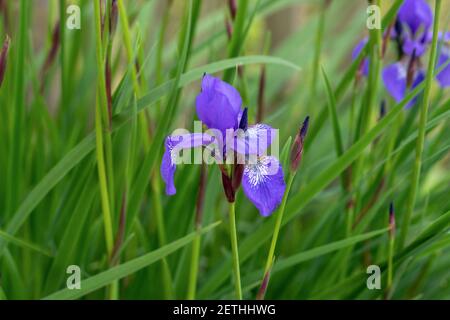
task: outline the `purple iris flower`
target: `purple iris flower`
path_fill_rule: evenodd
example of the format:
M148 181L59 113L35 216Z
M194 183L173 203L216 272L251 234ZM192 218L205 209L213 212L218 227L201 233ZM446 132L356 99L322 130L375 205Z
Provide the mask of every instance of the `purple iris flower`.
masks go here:
M449 62L450 58L450 32L446 32L448 33L438 35L441 43L442 43L440 54L438 58L437 67L438 69L445 64ZM450 86L450 64L447 64L444 68L436 77L441 87L445 88Z
M230 156L244 164L242 180L242 185L245 195L257 208L262 216L269 216L281 203L285 190L285 184L283 170L278 160L274 157L266 154L266 150L271 144L275 136L275 130L266 124L247 125L247 113L242 108L242 100L238 91L229 84L209 75L204 75L202 82L202 89L196 99L196 108L199 119L209 128L208 133L198 133L168 136L165 142L165 152L162 159L161 174L166 186L166 195L175 195L174 177L179 151L204 146L220 164Z
M399 28L395 31L401 40L403 52L410 57L414 51L416 56L422 56L426 51L429 44L431 43L432 37L431 27L433 22L433 14L431 9L426 0L406 0L399 10L397 21Z
M388 66L383 69L382 77L385 86L387 90L397 103L401 102L404 98L407 92L408 88L408 72L406 63L402 61L395 63ZM411 89L413 89L419 85L425 78L425 72L420 69L415 71L413 77L411 85ZM415 104L417 97L416 99L411 100L406 107L408 108Z

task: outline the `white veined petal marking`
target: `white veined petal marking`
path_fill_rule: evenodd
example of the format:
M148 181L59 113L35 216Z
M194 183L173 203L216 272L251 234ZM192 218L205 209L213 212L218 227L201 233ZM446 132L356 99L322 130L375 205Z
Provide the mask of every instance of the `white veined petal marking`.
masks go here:
M244 175L248 177L249 182L252 187L256 187L267 180L269 175L269 167L271 164L271 158L264 156L258 158L255 164L249 164L245 166Z
M268 130L264 130L269 128L266 125L262 124L257 124L253 126L251 126L246 130L239 130L235 131L237 132L236 136L241 139L245 139L249 140L253 143L255 143L254 139L261 139L264 135L266 135L266 139L268 139Z

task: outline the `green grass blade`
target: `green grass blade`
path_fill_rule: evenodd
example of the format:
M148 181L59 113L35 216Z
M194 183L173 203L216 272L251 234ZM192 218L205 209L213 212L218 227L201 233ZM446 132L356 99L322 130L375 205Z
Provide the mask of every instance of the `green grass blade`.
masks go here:
M186 236L149 253L117 266L111 268L101 273L81 281L81 290L73 290L65 289L52 294L44 298L46 300L57 300L76 299L105 286L106 286L116 280L119 280L160 260L177 250L192 242L198 232L194 232ZM213 224L201 229L200 233L203 234L208 232L218 226L222 222L217 222Z
M50 257L52 257L52 253L48 250L46 249L33 244L25 240L12 236L4 231L0 230L0 238L2 238L8 242L9 242L25 249L28 249L43 255Z

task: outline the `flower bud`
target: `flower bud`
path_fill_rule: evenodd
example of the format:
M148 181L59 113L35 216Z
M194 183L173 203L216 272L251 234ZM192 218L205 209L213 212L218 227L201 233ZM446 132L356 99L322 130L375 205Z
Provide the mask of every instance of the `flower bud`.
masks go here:
M232 184L232 180L229 175L223 172L222 173L222 182L225 194L227 198L228 202L233 203L235 202L235 195L234 190Z
M293 146L291 152L291 162L290 167L292 172L296 172L301 162L303 152L304 142L308 129L309 125L309 116L307 116L304 121L302 126L299 131L294 141Z
M245 108L242 114L239 125L239 129L246 131L248 128L248 108Z
M234 20L236 16L237 12L237 7L236 0L229 0L228 3L229 8L232 19Z

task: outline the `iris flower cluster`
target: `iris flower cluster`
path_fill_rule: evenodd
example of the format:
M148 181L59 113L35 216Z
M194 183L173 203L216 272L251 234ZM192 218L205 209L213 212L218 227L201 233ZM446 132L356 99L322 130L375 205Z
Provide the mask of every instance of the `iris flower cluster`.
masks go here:
M394 26L389 29L389 38L397 44L398 61L385 67L382 73L383 82L386 89L396 102L400 102L405 96L408 90L417 87L425 78L426 71L422 66L421 59L428 50L432 40L433 13L428 3L424 0L406 0L400 8ZM445 64L447 64L435 77L442 89L450 86L450 67L447 63L450 59L450 32L442 33L441 31L439 38L440 51L436 68L439 69ZM356 59L366 44L369 39L365 38L357 44L352 53L352 58ZM361 73L367 77L368 71L368 58L363 60L361 67ZM408 104L408 108L416 102L414 100Z
M199 147L206 147L222 171L222 178L225 194L229 202L234 202L235 195L241 183L246 196L256 207L262 216L268 216L278 207L282 200L286 188L283 170L277 158L273 156L267 155L267 150L274 140L276 131L269 126L264 124L248 125L247 109L244 109L242 99L238 91L231 85L206 73L202 80L201 91L196 98L196 106L197 116L208 129L205 133L192 133L180 135L169 135L165 141L165 152L162 159L161 174L166 186L166 195L174 195L176 191L174 180L178 156L184 150ZM232 165L225 159L232 159Z

